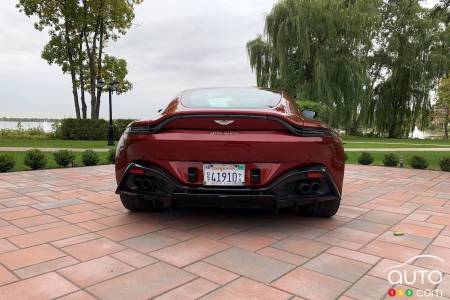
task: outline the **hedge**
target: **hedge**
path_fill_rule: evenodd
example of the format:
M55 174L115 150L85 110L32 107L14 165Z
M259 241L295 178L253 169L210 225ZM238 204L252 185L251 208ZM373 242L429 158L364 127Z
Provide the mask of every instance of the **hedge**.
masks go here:
M56 137L66 140L106 140L108 135L109 122L103 119L96 120L94 119L77 119L70 118L66 119L63 119L56 130ZM118 140L124 131L127 125L133 121L133 119L113 119L114 129L114 139Z

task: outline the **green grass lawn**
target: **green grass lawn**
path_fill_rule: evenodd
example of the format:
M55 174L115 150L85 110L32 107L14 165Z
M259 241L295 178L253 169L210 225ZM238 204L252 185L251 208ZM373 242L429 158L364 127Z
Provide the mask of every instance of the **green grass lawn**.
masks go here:
M400 157L400 154L403 158L405 163L405 167L410 167L410 161L411 157L415 155L419 156L423 156L429 163L428 169L440 170L439 163L440 159L444 157L450 157L450 151L443 151L441 152L399 152L395 153ZM372 165L383 165L384 155L390 152L369 152L374 157L374 161ZM348 158L346 163L353 164L358 164L358 158L362 152L347 152Z
M30 170L30 168L24 165L23 161L24 161L25 152L0 152L0 155L5 153L10 155L14 157L16 161L15 167L10 171L21 171ZM53 158L53 153L49 152L42 152L47 158L47 164L46 169L59 168ZM97 152L100 159L99 164L109 164L108 159L108 152ZM82 152L74 152L75 156L76 156L74 166L84 166L81 160Z
M20 139L0 139L0 147L25 147L48 148L100 148L104 148L113 147L107 145L107 141L77 140L59 140L47 139L43 140L39 139L28 139L24 140Z
M343 138L345 148L431 148L446 147L450 147L450 140L435 140L427 139L423 140L417 139L406 139L384 138L375 138L359 137L349 136Z
M427 148L450 147L450 141L446 140L430 140L408 139L369 138L349 136L351 137L344 137L345 148L423 148ZM49 148L108 148L106 141L76 140L57 140L47 139L43 140L37 139L28 139L24 140L18 139L4 139L0 138L0 147L26 147Z

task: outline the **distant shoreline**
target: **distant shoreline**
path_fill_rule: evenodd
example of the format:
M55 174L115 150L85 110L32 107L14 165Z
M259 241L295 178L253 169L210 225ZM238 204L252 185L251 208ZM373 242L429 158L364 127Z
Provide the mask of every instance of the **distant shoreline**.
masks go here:
M21 122L54 122L59 121L62 119L46 118L26 118L8 117L1 117L0 120L1 121Z

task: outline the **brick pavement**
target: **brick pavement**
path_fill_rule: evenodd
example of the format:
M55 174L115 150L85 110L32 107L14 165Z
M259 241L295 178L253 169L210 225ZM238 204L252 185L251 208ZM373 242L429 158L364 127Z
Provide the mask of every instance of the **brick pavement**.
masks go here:
M329 220L299 217L289 210L276 214L266 211L244 211L187 209L157 213L130 213L124 209L114 191L115 185L112 166L105 166L0 174L0 299L149 299L322 299L383 299L391 285L387 280L386 268L405 262L415 255L428 254L439 256L448 263L423 258L406 265L405 269L427 270L436 269L446 274L440 286L419 282L409 284L414 289L440 289L450 298L450 173L349 165L346 172L342 206L337 215ZM405 232L403 236L393 236L395 231Z

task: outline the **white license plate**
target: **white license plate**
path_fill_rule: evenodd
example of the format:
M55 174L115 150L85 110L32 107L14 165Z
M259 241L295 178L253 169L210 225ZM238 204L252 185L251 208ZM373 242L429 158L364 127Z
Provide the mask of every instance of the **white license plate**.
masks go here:
M225 186L240 186L244 185L245 181L245 164L204 164L203 169L204 185Z

